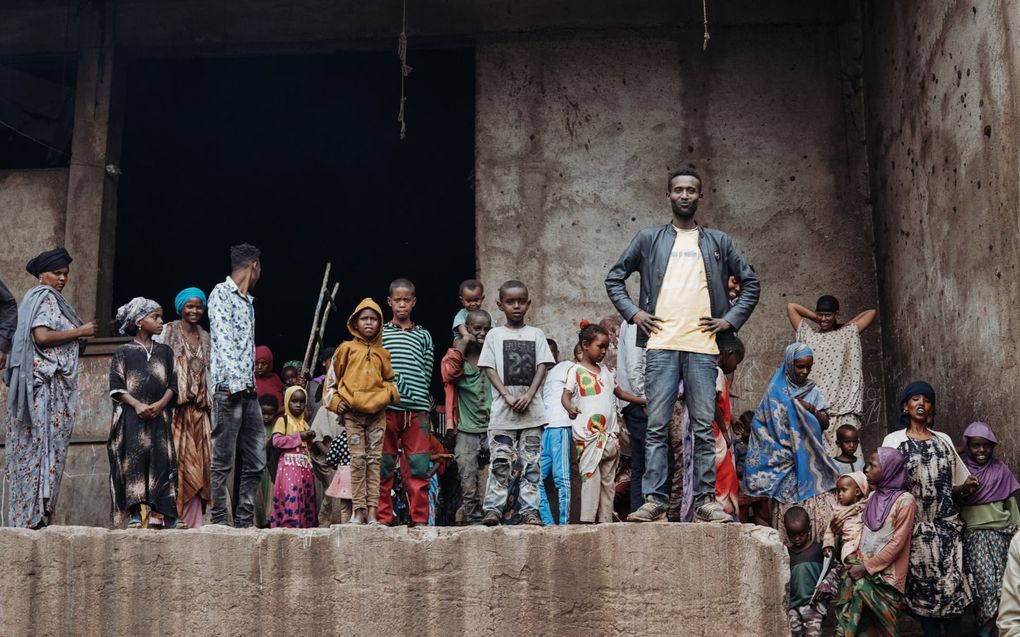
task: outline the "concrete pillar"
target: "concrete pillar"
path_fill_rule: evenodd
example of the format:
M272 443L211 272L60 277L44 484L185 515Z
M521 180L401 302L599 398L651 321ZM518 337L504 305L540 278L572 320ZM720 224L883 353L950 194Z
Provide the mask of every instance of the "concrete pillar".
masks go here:
M74 258L72 283L68 288L69 298L84 319L98 318L104 326L110 319L116 211L116 178L107 174L105 166L118 162L120 146L119 125L111 126L115 121L111 114L116 97L114 91L114 33L115 1L91 0L79 3L77 21L80 42L71 161L69 176L64 244Z

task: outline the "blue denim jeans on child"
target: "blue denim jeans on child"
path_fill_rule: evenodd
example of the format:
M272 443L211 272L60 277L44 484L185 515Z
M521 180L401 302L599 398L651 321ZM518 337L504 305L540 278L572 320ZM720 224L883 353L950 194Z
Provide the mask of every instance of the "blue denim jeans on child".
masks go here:
M684 380L686 399L694 440L694 471L693 490L695 506L707 497L715 497L715 471L713 426L716 396L717 361L715 356L697 353L649 349L646 356L645 394L648 400L648 418L645 443L645 471L642 481L642 493L646 501L651 500L662 506L668 506L670 489L668 432L680 381Z
M570 462L572 450L571 427L546 427L543 434L541 457L541 481L539 486L540 502L539 511L544 525L567 525L570 517L571 495ZM549 503L544 482L551 472L553 482L558 494L558 505L559 521L554 520Z
M519 459L521 466L521 477L519 489L519 513L537 512L539 505L539 492L541 471L540 460L542 437L542 427L517 430L505 430L489 429L488 436L490 451L490 469L483 507L484 511L497 511L502 517L508 498L512 471L515 459Z

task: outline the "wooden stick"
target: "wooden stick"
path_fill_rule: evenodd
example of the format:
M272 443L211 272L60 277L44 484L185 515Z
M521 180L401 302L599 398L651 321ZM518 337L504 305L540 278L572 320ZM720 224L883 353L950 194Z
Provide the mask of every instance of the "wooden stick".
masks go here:
M327 292L328 282L331 267L331 263L327 263L319 295L313 316L313 321L303 361L302 371L307 372L309 368L309 358L311 355L314 342L318 331L320 316L320 312L324 298Z
M335 301L339 288L339 283L335 283L329 298L329 302L323 313L320 326L317 340L311 362L313 366L318 364L320 350L324 340L325 331L328 320L331 314L331 310L335 310ZM309 370L314 372L315 370Z

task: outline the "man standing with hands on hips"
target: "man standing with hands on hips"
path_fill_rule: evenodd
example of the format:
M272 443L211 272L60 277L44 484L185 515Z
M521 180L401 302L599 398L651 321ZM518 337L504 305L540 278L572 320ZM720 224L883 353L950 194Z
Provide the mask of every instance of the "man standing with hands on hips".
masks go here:
M694 479L692 484L696 521L728 522L733 520L715 500L714 427L718 345L734 338L736 331L747 321L758 301L761 286L758 277L726 233L699 225L694 219L703 191L703 181L694 169L680 169L669 174L667 194L674 215L670 224L640 230L608 274L604 283L609 297L626 321L638 325L637 346L646 348L645 395L648 400L648 418L645 446L645 471L642 481L643 504L627 518L633 522L649 522L664 519L669 502L668 429L681 379L684 383L686 402L694 439ZM624 283L634 271L640 272L640 295L638 305L629 297ZM741 293L732 307L728 298L728 279L732 274L741 284Z

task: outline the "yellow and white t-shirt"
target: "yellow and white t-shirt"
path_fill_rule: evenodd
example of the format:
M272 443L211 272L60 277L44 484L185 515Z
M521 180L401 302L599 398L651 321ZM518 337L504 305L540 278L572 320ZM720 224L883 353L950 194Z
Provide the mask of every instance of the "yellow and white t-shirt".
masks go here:
M698 323L701 317L711 317L711 305L704 261L698 244L699 231L695 229L688 231L678 230L657 300L654 315L663 319L662 330L649 337L646 348L690 352L714 355L719 353L715 335L704 332Z

